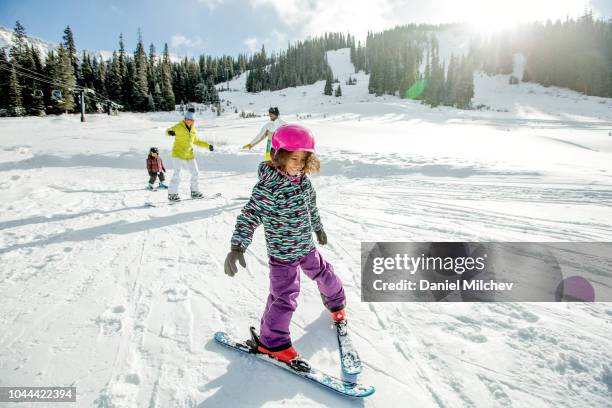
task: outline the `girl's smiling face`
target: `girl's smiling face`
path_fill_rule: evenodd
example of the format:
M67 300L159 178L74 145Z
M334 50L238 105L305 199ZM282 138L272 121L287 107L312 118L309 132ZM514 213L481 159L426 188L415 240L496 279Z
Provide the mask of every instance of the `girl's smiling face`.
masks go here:
M297 176L301 173L304 168L306 160L307 153L303 151L295 151L290 154L286 162L284 171L288 174L292 176Z

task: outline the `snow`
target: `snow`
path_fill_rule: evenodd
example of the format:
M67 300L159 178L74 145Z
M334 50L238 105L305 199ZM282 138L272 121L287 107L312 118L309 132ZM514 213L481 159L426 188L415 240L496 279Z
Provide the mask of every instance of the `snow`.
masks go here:
M223 349L212 340L218 329L246 338L249 325L257 325L269 290L263 230L259 228L246 255L248 266L231 279L222 271L236 217L256 180L256 166L263 156L263 145L250 152L239 149L258 131L267 118L240 119L232 108L264 114L269 106L279 106L284 120L306 124L316 134L323 172L312 178L329 244L319 248L345 283L352 337L365 365L359 380L378 389L361 404L371 408L409 403L417 407L492 406L608 406L612 384L610 348L612 307L608 304L490 303L361 303L360 298L360 241L610 241L612 237L612 104L609 100L583 96L571 91L528 84L508 85L508 76L476 77L476 102L490 106L489 110L461 111L446 107L433 109L391 96L376 98L367 93L367 74L351 74L346 49L327 54L335 76L358 78L357 86L344 85L342 98L323 96L323 83L252 95L236 90L219 94L232 105L219 118L209 111L199 115L197 125L202 137L215 145L214 153L198 149L201 184L207 194L222 192L220 199L151 208L144 205L147 200L165 202L165 192L146 192L145 156L150 146L158 146L169 168L172 139L163 136L163 129L181 119L178 113L91 115L81 124L77 115L0 119L0 278L0 385L76 385L80 406L115 407L224 407L279 406L346 407L357 404L274 368ZM316 367L340 376L336 339L314 284L303 278L299 305L291 326L295 348ZM230 89L238 89L243 77L230 82ZM183 180L181 194L187 194L187 180Z

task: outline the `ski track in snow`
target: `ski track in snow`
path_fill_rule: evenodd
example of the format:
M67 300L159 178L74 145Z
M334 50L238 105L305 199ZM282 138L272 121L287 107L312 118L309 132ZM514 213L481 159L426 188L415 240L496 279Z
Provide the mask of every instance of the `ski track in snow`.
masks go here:
M318 96L323 84L253 95L236 92L222 94L238 107L262 110L278 103L290 120L311 111L313 117L303 120L318 136L323 173L313 177L319 208L330 242L320 250L346 284L351 335L365 365L359 381L376 386L376 394L362 401L351 401L214 344L213 333L221 330L247 337L249 325L257 326L269 291L263 230L258 229L246 256L248 266L231 279L222 270L236 218L254 184L262 151L245 152L238 149L262 126L263 119L237 119L229 113L219 118L203 115L201 133L219 141L214 153L199 151L200 181L206 193L222 192L222 198L151 208L143 206L147 200L165 200L165 191L146 192L145 154L150 145L159 145L168 168L170 142L160 134L178 116L173 113L89 117L82 125L76 116L0 120L3 133L25 135L17 142L3 140L0 145L0 190L6 198L0 205L0 293L2 300L0 343L0 385L76 385L80 406L109 407L348 406L387 407L408 399L413 407L607 406L612 390L612 360L609 355L612 309L608 304L484 303L361 303L360 248L361 241L610 241L612 237L612 140L602 129L612 128L612 113L596 99L585 99L570 91L511 88L516 100L536 107L500 113L427 108L391 97L369 100L366 74L359 73L357 86L343 86L344 103ZM291 326L295 347L318 368L341 376L335 335L314 284L303 277L299 306ZM490 96L507 83L506 78L480 79L478 99L507 104ZM581 119L541 114L546 103L564 113L564 103L576 104L576 115L587 115L590 106L598 114ZM339 66L347 51L338 51L329 62ZM341 82L351 72L341 65ZM301 102L291 94L308 93Z

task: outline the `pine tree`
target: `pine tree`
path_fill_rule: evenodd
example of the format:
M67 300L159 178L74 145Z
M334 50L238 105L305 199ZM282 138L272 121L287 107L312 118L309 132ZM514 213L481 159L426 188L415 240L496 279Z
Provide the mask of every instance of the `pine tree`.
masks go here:
M123 95L122 86L123 83L121 71L121 65L117 53L113 51L113 55L111 60L108 64L108 69L105 86L108 93L108 98L118 103L122 103L123 99Z
M149 95L147 72L148 71L147 62L147 58L144 49L144 47L141 33L139 29L138 34L138 41L135 53L134 54L134 67L133 90L134 108L138 111L142 111L142 112L150 110Z
M213 81L212 77L209 77L207 84L207 87L208 101L204 103L212 104L216 104L219 102L219 98L218 93Z
M131 82L131 78L128 77L128 60L126 56L125 48L123 40L123 36L120 32L119 41L118 68L118 73L120 81L120 85L119 89L121 92L120 102L123 104L126 110L132 110L131 97L132 93Z
M368 93L371 94L375 94L376 92L376 88L377 78L376 80L377 72L372 71L369 76L368 87Z
M39 116L44 115L45 109L41 82L29 77L23 77L21 82L22 102L25 112L25 114ZM34 56L35 52L34 47L31 48L26 45L24 51L21 62L20 67L31 72L42 74L42 72L37 72L37 67Z
M9 100L8 96L9 92L9 82L11 74L8 69L9 67L8 58L4 49L5 48L0 48L0 116L8 115Z
M81 73L81 81L80 85L88 89L95 90L96 73L94 68L94 64L92 64L91 57L83 51L81 59L80 71ZM93 112L97 111L96 101L92 98L85 97L86 112Z
M342 96L341 86L339 83L335 91L335 97L339 97Z
M326 80L326 81L323 94L326 95L331 96L333 93L332 81L331 77L328 76Z
M13 32L13 44L10 49L9 55L13 63L19 63L23 54L24 54L26 45L26 35L25 28L21 24L19 20L17 20Z
M66 26L63 37L63 44L66 51L68 55L71 65L73 69L73 73L78 83L82 84L81 80L82 81L78 58L77 57L77 52L76 48L73 34L70 26Z
M76 106L73 93L75 90L76 84L76 80L73 67L71 63L70 57L66 49L61 44L58 49L58 54L55 60L54 75L54 82L60 84L57 88L62 94L61 100L56 101L55 107L57 112L73 112Z
M135 64L132 59L126 58L126 74L123 80L123 91L124 105L128 111L132 111L136 110L135 106L134 93L134 84L136 80L136 75Z
M94 59L94 69L97 74L95 75L94 86L95 91L101 95L108 96L108 93L106 88L107 72L106 65L100 56L100 60Z
M94 75L94 69L92 65L91 58L83 51L81 59L81 64L80 68L82 81L81 85L87 88L93 89L95 80Z
M157 66L157 58L155 46L152 44L150 44L147 68L147 79L149 92L151 93L156 107L158 110L162 104L161 89L159 85L159 76Z
M151 93L149 93L147 99L147 105L146 110L149 111L155 111L156 109L156 107L153 96Z
M195 90L196 97L195 98L195 102L200 103L207 103L208 99L208 89L207 84L205 81L201 81L200 83L196 85Z
M161 67L161 91L163 102L161 109L167 111L173 111L175 108L175 98L174 93L172 87L172 78L171 67L168 48L167 44L165 44L164 49L162 62Z
M8 114L11 116L23 116L24 110L22 105L21 94L21 88L19 84L16 71L14 65L11 69L10 74L8 88Z
M55 101L52 97L53 90L57 87L56 86L48 83L43 83L42 86L43 87L44 101L47 113L55 113ZM43 72L46 78L55 78L56 66L56 62L57 58L55 52L52 50L50 50L45 61Z

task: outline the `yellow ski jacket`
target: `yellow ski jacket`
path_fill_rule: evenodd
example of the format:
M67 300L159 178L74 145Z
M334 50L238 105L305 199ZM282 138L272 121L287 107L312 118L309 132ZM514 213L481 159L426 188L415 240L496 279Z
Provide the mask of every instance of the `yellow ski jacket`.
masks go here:
M193 160L195 156L193 149L193 144L205 148L209 148L210 144L198 138L196 129L194 125L189 131L184 121L182 121L166 130L166 135L169 136L169 131L175 131L173 150L172 151L172 156L184 160Z

